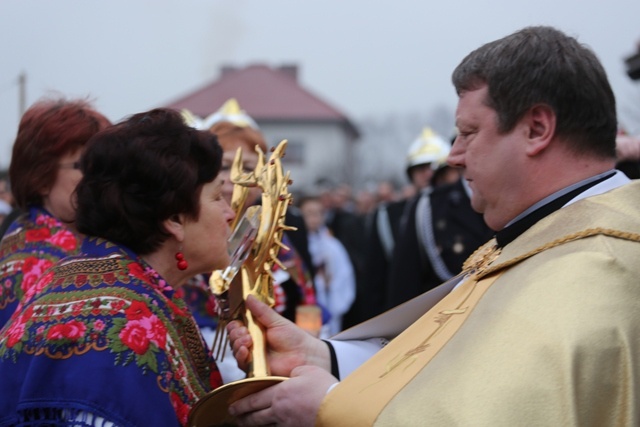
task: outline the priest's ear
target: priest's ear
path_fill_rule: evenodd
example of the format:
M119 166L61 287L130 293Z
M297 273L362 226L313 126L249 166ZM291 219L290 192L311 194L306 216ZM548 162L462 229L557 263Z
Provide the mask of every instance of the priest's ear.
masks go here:
M539 104L530 108L523 118L525 122L527 135L527 145L526 154L529 156L536 156L547 148L555 135L556 127L556 115L554 110L549 106L545 104Z

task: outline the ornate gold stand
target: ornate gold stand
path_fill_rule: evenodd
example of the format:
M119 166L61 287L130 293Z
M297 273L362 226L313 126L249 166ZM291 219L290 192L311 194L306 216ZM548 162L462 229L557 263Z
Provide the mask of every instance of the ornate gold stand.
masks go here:
M269 387L287 379L286 377L271 376L259 378L258 377L242 379L222 386L213 391L197 402L193 408L189 416L189 426L194 427L198 427L229 426L236 425L235 420L228 412L228 408L230 404L240 399Z
M282 235L285 230L295 230L295 228L286 226L284 220L287 207L291 202L291 196L288 190L289 176L282 173L281 158L285 153L286 141L282 141L265 163L264 153L257 147L259 158L255 171L248 173L242 173L241 150L237 151L231 171L231 180L235 185L231 206L236 212L236 219L242 217L248 221L259 214L259 224L253 224L257 229L254 239L248 237L250 233L240 233L239 242L251 242L250 250L240 266L241 276L237 276L238 265L231 265L226 270L213 272L210 281L210 286L221 307L217 334L214 340L213 354L223 355L227 344L222 338L225 326L231 320L241 318L247 327L253 341L247 378L227 384L209 393L196 403L189 414L188 426L193 427L202 427L235 425L235 420L228 412L228 407L235 401L283 381L287 377L271 376L266 360L266 342L264 328L255 321L251 312L245 309L244 302L249 294L273 307L273 279L271 270L276 263L284 269L277 257L280 248L288 249L282 243ZM245 213L246 189L257 185L262 191L262 202L259 210L249 207ZM238 224L233 224L234 228L242 228L242 221Z

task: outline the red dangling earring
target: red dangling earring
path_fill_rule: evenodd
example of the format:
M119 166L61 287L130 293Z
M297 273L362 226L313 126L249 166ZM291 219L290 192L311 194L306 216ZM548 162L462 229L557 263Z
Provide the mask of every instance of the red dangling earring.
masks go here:
M186 260L185 261L184 256L182 252L178 251L175 255L175 259L177 260L177 268L180 270L185 270L188 268L188 264Z

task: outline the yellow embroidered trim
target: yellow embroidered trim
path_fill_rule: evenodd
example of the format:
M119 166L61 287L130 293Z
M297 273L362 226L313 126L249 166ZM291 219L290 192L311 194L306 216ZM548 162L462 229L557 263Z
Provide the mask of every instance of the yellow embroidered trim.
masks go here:
M559 246L563 244L584 238L599 235L604 235L631 241L640 242L640 234L610 229L600 228L599 227L585 230L568 235L553 241L524 254L499 264L489 267L482 271L477 272L478 278L486 276L499 270L515 264L525 259L551 248ZM477 252L487 245L483 245ZM475 252L474 253L470 258L474 256Z
M409 363L409 367L414 362L417 355L425 350L430 346L429 342L435 337L443 331L453 316L466 314L469 307L467 303L473 292L468 292L466 296L459 303L456 308L443 310L439 311L433 321L438 324L435 330L432 332L416 346L412 348L403 354L394 356L386 365L385 370L378 378L381 379L383 378L405 363ZM487 288L496 280L499 274L487 283ZM474 277L465 280L476 280Z
M477 280L499 256L502 250L497 247L497 242L494 237L471 254L463 264L462 273L465 276L465 280Z

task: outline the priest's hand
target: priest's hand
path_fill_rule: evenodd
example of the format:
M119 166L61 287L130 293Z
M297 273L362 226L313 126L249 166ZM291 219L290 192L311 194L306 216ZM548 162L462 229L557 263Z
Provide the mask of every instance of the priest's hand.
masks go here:
M293 369L299 366L308 365L316 366L330 372L331 368L330 353L327 345L323 341L319 340L280 315L267 305L250 295L246 301L246 308L252 312L256 321L263 325L265 329L265 337L267 345L267 362L272 375L290 377ZM232 321L227 326L227 330L234 356L240 369L247 371L250 357L250 348L254 344L246 327L239 321Z
M253 426L272 425L298 427L314 425L319 408L330 386L339 381L325 370L314 366L301 366L292 370L290 378L280 383L237 401L230 406L229 412L234 415L241 426Z

